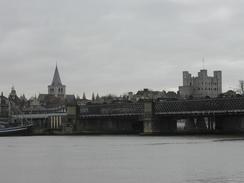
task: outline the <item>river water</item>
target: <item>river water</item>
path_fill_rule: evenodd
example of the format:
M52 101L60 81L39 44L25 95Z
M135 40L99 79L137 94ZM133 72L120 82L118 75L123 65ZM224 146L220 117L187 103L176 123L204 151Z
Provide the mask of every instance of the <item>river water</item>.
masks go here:
M122 136L36 136L32 137L0 137L0 183L169 183L180 183L184 182L197 183L225 183L244 182L244 137L202 136L198 137L194 136L160 137Z

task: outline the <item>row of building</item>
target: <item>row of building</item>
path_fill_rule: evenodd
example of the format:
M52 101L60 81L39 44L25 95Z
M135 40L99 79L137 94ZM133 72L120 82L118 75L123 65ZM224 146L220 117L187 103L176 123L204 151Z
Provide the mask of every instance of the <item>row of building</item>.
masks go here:
M187 71L183 71L183 85L179 87L179 91L176 93L172 91L168 92L162 91L154 91L146 89L139 91L135 95L131 92L125 95L118 97L111 95L106 96L102 97L96 96L93 93L91 102L107 102L106 99L111 102L111 98L117 100L126 100L137 101L141 99L148 98L156 99L159 98L202 98L207 97L214 98L219 96L222 92L222 71L214 71L212 76L208 76L207 70L203 69L198 72L198 76L194 77ZM46 95L40 94L42 95L38 96L42 98L48 95L55 96L61 96L72 97L66 94L66 86L62 84L57 66L56 66L53 79L51 85L48 86L48 94ZM82 100L87 100L84 93Z
M87 99L84 92L82 98L76 97L74 95L66 94L66 87L61 81L60 75L57 66L56 66L51 84L48 87L48 94L41 94L37 97L32 97L28 100L24 95L19 97L14 87L12 87L11 91L8 98L4 97L2 92L0 99L0 112L1 116L6 116L8 108L8 100L15 104L20 110L25 112L46 111L47 109L61 107L59 106L76 105L101 104L112 103L116 103L137 102L141 100L147 99L158 100L175 100L180 99L203 98L214 98L219 96L222 92L222 71L214 71L212 76L208 76L207 70L201 70L196 77L192 76L189 72L185 71L183 73L183 85L179 87L179 92L169 91L170 92L162 91L156 91L145 89L139 91L135 93L132 92L119 96L112 95L102 96L92 94L92 99Z
M213 76L209 76L206 69L200 71L196 77L192 76L188 71L183 71L183 85L179 87L178 92L171 91L165 92L167 91L154 91L146 88L142 90L137 91L136 93L130 92L124 95L118 97L111 95L101 97L100 98L98 94L95 98L94 93L92 99L93 100L89 100L84 97L84 93L82 99L78 99L79 103L83 105L89 103L100 103L123 102L136 102L140 100L147 99L158 100L177 99L181 99L204 98L216 98L222 94L222 71L214 71Z
M211 98L220 97L222 95L222 75L221 71L214 71L213 76L208 76L207 70L201 70L196 77L192 76L189 72L185 71L183 73L183 84L177 92L171 91L155 91L148 89L139 90L136 93L130 92L120 96L111 95L103 96L96 95L93 93L91 99L87 99L84 92L82 98L66 93L66 86L61 81L60 75L57 66L56 66L51 84L47 87L48 89L46 94L39 94L39 96L32 97L28 100L24 95L18 96L14 87L13 86L7 98L1 92L0 99L0 122L11 117L15 120L21 118L25 118L32 121L33 127L33 134L66 134L77 132L77 125L79 121L79 115L85 107L95 107L94 109L101 104L121 103L122 105L128 105L124 103L136 103L147 99L156 100L177 100L199 98ZM235 96L237 95L234 91L225 93L224 95ZM92 106L83 106L85 105L94 105Z

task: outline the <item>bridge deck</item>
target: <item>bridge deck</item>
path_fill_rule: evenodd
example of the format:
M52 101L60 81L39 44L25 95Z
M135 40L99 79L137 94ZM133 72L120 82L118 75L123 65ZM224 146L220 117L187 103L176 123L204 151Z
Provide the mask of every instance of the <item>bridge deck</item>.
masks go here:
M178 101L160 102L155 104L155 112L158 113L177 112L191 112L195 111L214 112L235 111L242 110L244 109L244 97L239 97L241 98L223 98L195 100L184 100Z
M244 96L239 98L218 98L212 99L190 100L164 101L155 102L155 114L158 115L199 115L199 114L203 115L210 114L208 115L231 114L244 113ZM140 103L113 104L92 105L82 106L80 110L80 117L90 117L119 116L144 115L144 103L140 102Z

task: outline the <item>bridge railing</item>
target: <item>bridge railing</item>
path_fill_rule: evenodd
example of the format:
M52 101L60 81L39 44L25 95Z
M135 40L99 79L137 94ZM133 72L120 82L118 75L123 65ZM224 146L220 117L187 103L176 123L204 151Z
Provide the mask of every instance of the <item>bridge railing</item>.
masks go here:
M155 105L155 111L156 113L169 112L175 112L204 111L221 111L236 110L240 110L244 109L244 97L239 97L241 98L221 98L211 99L191 100L185 100L173 101L157 102Z
M142 103L127 103L125 104L109 104L91 105L81 106L80 109L80 115L104 115L121 114L136 114L143 113L144 108L144 104Z
M58 113L48 113L32 114L24 114L12 115L12 118L17 119L40 119L47 118L53 116L65 116L68 114L64 112L60 112Z
M188 100L166 101L154 102L154 110L155 114L178 113L176 114L185 113L190 113L195 112L199 113L208 112L221 113L231 111L231 112L236 111L244 111L244 97L238 98L220 98L210 99ZM144 115L144 102L139 102L137 103L113 104L106 104L88 105L80 107L80 115L83 116L96 115L94 116L111 115L129 115L133 114L138 115Z

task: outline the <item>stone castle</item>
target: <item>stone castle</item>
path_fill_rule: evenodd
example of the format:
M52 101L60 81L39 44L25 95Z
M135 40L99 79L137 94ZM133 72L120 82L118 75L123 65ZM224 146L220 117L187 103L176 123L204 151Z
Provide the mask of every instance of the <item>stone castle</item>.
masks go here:
M208 97L212 98L216 97L220 94L222 93L222 72L220 71L215 71L213 72L213 76L208 76L207 72L208 71L204 69L199 71L197 77L193 77L188 71L184 71L183 74L183 86L180 86L179 89L180 96L183 98L187 98L191 97L196 98L201 98Z

